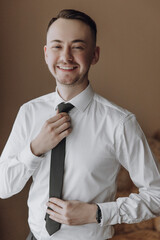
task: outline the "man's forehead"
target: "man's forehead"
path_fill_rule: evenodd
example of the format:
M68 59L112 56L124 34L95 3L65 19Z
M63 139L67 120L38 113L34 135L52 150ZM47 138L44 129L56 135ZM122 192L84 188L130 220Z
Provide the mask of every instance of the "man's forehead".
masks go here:
M60 18L53 22L53 23L50 27L47 35L47 39L50 40L56 37L62 38L65 37L73 36L76 38L81 39L81 38L83 39L90 35L91 33L90 27L86 24L83 22L79 20L73 19L66 19ZM58 39L61 40L63 39Z
M50 27L51 28L58 26L59 28L65 26L70 25L75 26L73 25L78 26L88 27L90 26L81 20L77 19L72 19L60 18L56 20L55 20Z

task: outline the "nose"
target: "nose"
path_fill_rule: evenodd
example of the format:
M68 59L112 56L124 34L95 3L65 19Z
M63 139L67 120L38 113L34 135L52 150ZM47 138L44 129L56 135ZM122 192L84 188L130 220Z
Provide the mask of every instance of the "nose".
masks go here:
M65 63L72 62L73 61L73 57L71 49L69 46L65 46L67 47L64 47L61 55L61 61L62 59Z

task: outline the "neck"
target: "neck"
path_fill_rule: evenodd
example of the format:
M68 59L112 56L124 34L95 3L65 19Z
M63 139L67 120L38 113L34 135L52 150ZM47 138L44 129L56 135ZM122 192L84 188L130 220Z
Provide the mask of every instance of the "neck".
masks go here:
M86 84L80 85L75 85L77 86L69 85L62 85L57 83L57 89L59 94L64 101L68 101L75 97L76 96L80 93L88 86L89 82L84 83Z

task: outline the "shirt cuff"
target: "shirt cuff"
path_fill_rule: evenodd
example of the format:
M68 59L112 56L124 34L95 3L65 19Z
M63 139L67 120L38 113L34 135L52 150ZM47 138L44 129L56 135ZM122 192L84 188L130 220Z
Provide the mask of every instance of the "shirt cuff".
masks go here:
M24 150L20 153L19 154L18 159L19 157L19 161L25 164L27 168L31 170L35 170L38 167L42 160L44 156L45 155L43 155L39 157L34 155L31 150L30 145L29 143Z
M98 203L97 206L98 204L101 210L102 216L102 217L101 221L100 226L113 225L118 224L116 223L121 223L118 207L117 203L115 202L109 202L105 203Z

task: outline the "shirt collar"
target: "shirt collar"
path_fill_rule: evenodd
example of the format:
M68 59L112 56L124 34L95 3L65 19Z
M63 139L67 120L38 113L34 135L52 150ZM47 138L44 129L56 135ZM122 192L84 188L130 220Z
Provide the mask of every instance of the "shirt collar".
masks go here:
M90 84L89 84L86 89L85 89L80 93L76 96L70 100L67 102L69 102L74 105L77 109L81 111L85 111L85 110L91 101L93 97L94 93L94 92ZM60 96L56 87L56 105L55 107L62 102L65 102Z

